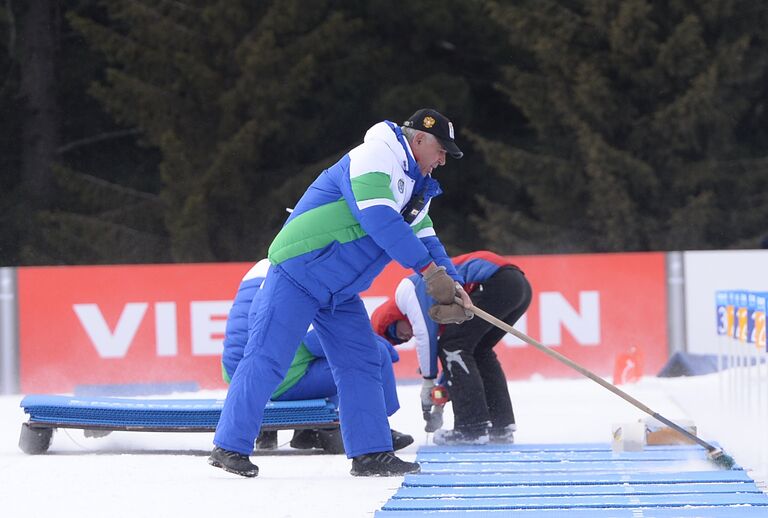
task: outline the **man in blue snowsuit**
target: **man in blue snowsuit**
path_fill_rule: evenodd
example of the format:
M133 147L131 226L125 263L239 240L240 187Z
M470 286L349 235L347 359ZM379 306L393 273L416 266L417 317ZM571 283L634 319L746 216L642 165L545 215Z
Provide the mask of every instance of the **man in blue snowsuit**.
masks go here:
M337 401L337 391L328 362L323 351L316 331L310 330L303 339L293 360L286 376L271 396L272 401L289 401L324 398ZM227 319L222 358L222 377L229 384L243 355L248 337L250 309L267 273L270 261L263 259L250 268L240 283ZM392 363L399 360L399 354L387 340L378 337L377 345L380 353L381 373L387 415L391 416L400 408ZM343 453L344 449L340 434L337 429L298 429L290 443L292 447L300 449L321 448L330 453ZM273 449L277 447L277 431L262 432L256 442L259 449ZM394 450L402 449L413 442L412 436L391 430Z
M442 191L430 174L445 162L447 152L457 159L463 155L455 143L452 122L433 109L422 109L413 114L401 127L387 120L370 127L362 143L325 171L309 186L269 248L268 258L271 264L254 309L254 322L243 357L234 374L217 428L209 464L243 476L255 477L259 469L248 459L260 429L265 405L287 371L310 323L317 331L338 389L341 429L347 456L352 459L352 476L394 476L421 470L419 464L403 461L394 455L381 381L379 353L366 309L359 295L392 259L424 275L429 292L438 304L452 305L457 298L468 308L470 302L457 273L435 233L428 212L431 199Z

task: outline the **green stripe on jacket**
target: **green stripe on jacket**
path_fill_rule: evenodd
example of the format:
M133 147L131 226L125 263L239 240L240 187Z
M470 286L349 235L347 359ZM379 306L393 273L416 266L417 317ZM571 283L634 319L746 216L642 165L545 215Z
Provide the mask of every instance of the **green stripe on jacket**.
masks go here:
M311 362L316 358L306 347L303 342L301 343L288 370L284 379L272 394L271 399L276 399L296 384L305 374ZM222 362L222 377L226 384L230 384L231 380Z
M371 172L355 177L351 179L351 185L355 198L358 202L373 199L388 199L394 201L394 196L390 188L390 177L384 173L378 172Z
M275 265L294 257L320 249L335 241L343 244L363 237L367 235L351 212L345 200L342 198L334 202L319 206L297 216L282 228L269 247L268 256L271 263ZM373 199L387 199L395 201L389 186L389 176L384 173L372 172L351 179L353 193L358 201ZM428 215L419 224L412 227L415 234L423 228L432 227L432 222Z
M359 223L353 216L344 199L314 208L296 217L283 227L270 246L268 253L268 257L273 266L286 260L324 247L335 240L344 243L358 239L366 235Z
M316 359L302 342L296 353L289 369L284 379L272 394L271 399L276 399L296 384L305 374L311 362Z
M425 228L429 228L433 227L433 223L431 219L427 214L419 223L411 227L416 235L420 230L421 230Z

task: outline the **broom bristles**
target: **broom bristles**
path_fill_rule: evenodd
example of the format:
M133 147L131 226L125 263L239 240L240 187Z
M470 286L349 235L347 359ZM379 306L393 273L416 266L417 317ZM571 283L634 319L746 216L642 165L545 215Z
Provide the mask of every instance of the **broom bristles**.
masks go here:
M708 454L709 458L716 464L721 467L725 469L732 469L735 464L735 460L731 456L724 453L722 449L718 448L711 450Z

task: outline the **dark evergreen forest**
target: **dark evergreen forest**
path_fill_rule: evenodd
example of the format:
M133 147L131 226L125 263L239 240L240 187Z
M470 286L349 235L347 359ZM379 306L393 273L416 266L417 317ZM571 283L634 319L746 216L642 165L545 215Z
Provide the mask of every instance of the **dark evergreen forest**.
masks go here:
M768 232L768 6L757 0L413 0L406 2L379 0L3 0L0 13L0 266L32 265L238 261L259 260L300 194L318 173L360 142L367 127L386 118L400 123L419 107L435 107L453 119L465 157L436 171L445 192L431 207L436 229L451 255L485 247L504 254L528 254L757 248Z

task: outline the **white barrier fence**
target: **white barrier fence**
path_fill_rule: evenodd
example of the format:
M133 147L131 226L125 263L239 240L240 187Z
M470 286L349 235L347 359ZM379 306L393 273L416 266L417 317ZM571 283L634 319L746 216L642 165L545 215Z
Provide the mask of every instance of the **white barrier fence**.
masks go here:
M746 469L753 471L753 478L768 479L768 352L766 348L766 311L768 307L768 292L757 292L738 290L716 291L719 382L719 414L735 432L738 439L736 449L744 452L737 460Z

